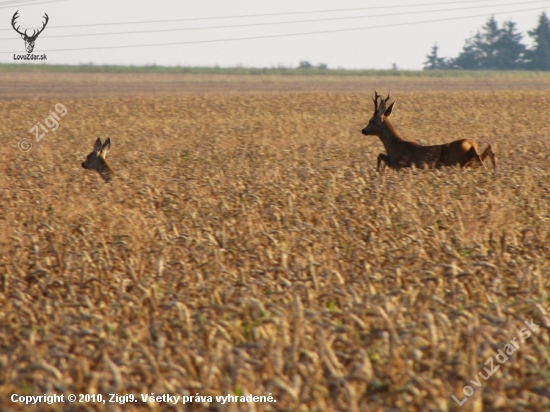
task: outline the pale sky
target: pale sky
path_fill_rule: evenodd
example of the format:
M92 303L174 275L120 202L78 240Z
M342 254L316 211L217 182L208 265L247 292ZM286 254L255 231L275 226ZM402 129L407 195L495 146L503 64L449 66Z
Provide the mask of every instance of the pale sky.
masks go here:
M473 1L429 0L410 2L399 0L371 1L349 0L330 1L326 0L278 1L244 0L159 0L153 1L105 0L0 0L0 63L14 63L14 53L26 54L24 42L11 26L12 15L19 9L18 25L29 34L42 25L44 11L49 15L49 23L36 41L34 54L47 54L47 64L76 64L92 62L96 64L184 66L259 67L296 67L303 59L313 64L326 63L329 68L366 69L389 69L395 63L399 69L420 69L435 42L439 44L441 56L457 56L464 44L465 39L472 36L493 14L499 23L512 19L524 35L524 43L531 44L526 32L536 26L538 16L544 11L550 15L550 1L484 0ZM285 36L291 33L327 32L307 35ZM175 45L159 45L147 47L143 44L184 43ZM255 39L208 42L206 41L251 38ZM140 47L107 49L114 46L136 46ZM104 35L82 36L82 34L111 33ZM250 16L218 19L213 17ZM346 30L354 28L369 28L360 30ZM134 32L126 34L111 34L121 32ZM453 20L465 16L478 16ZM183 21L165 21L195 19Z

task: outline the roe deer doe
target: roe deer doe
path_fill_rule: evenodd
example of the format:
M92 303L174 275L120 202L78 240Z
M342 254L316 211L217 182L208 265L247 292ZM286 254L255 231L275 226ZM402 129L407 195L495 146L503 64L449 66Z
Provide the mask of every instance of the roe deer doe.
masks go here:
M395 104L395 100L387 109L386 104L390 97L390 92L384 100L375 90L374 103L374 113L367 126L361 131L365 135L374 135L380 138L385 147L387 154L379 154L377 161L377 171L380 171L380 165L382 161L388 166L393 169L398 169L414 165L419 168L424 166L436 168L458 165L462 168L475 164L480 164L485 168L484 160L489 156L496 171L496 157L490 144L480 156L478 152L478 145L470 139L463 139L440 145L423 146L415 142L407 141L402 138L391 123L389 119Z
M96 142L95 142L93 151L87 156L86 160L82 163L82 167L86 169L96 170L101 176L105 182L109 182L114 174L114 173L107 163L105 157L110 148L110 137L102 145L101 139L97 138Z

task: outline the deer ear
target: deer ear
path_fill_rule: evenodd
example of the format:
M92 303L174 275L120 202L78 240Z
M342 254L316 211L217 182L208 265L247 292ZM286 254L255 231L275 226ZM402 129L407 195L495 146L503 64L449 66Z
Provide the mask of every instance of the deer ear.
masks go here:
M384 116L388 117L389 116L391 115L393 108L395 104L395 100L386 110L384 114Z
M102 143L100 138L98 137L94 145L94 153L98 153L102 148Z
M21 37L24 41L25 39L25 35L23 34L21 34Z
M111 142L109 137L104 143L101 149L101 154L102 152L103 156L106 156L110 148Z

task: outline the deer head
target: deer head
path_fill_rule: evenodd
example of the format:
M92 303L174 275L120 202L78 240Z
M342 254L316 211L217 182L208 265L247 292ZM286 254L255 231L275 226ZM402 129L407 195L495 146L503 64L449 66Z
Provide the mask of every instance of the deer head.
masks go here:
M391 115L395 102L393 102L390 106L386 108L386 104L390 98L390 91L387 96L384 100L375 90L375 96L373 97L374 105L374 113L368 124L361 132L365 135L375 135L379 136L381 129L386 117L388 117ZM380 99L380 102L377 101Z
M105 159L106 155L110 148L110 137L102 145L101 139L97 138L96 142L95 142L93 151L87 156L86 160L82 163L82 167L86 169L96 170L107 183L112 179L113 172L107 163Z
M45 21L41 30L33 30L33 34L30 36L27 35L27 29L23 32L19 31L20 26L16 27L15 28L16 20L19 17L17 12L13 15L12 22L12 26L17 33L19 33L25 42L25 45L27 53L32 53L34 48L35 42L39 34L43 31L47 24L49 20L48 14L44 13Z

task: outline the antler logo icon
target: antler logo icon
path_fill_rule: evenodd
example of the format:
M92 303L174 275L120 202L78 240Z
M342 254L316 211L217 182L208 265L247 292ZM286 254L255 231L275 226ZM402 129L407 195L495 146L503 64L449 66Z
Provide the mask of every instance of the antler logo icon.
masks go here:
M43 31L47 24L49 20L48 14L44 13L45 21L41 30L33 30L33 34L30 36L27 35L27 29L23 32L19 31L20 26L16 27L15 28L16 20L18 17L18 11L16 11L12 19L12 26L16 32L20 34L22 38L25 42L25 45L27 53L32 53L34 48L35 42L39 34Z

